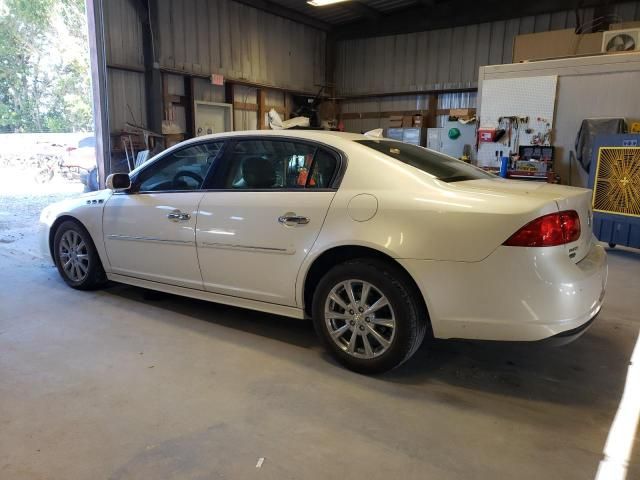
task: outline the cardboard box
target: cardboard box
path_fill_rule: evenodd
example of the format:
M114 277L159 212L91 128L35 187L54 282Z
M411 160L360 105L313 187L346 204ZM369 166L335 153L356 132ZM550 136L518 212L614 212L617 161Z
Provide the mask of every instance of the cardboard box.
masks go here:
M413 117L409 115L402 117L402 127L405 128L411 128L413 125Z
M165 148L168 148L177 144L183 141L184 141L184 134L166 134L164 135L165 139Z
M628 21L630 22L613 23L609 25L609 30L620 30L636 28L640 28L640 21Z
M603 35L601 32L577 35L573 29L560 30L545 32L520 35L515 37L513 47L513 62L516 63L531 60L538 60L590 54L596 54L601 52L602 39Z
M402 126L402 122L403 116L393 115L389 117L389 128L401 128Z
M469 117L475 115L476 111L476 109L472 108L461 108L457 109L450 109L450 111L449 116L454 117Z

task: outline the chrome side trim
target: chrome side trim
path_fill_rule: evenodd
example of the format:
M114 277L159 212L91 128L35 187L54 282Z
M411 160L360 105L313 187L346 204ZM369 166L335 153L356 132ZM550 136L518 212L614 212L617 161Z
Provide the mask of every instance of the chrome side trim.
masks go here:
M287 248L264 247L245 245L222 243L203 242L199 242L198 247L208 248L227 249L268 253L279 254L292 255L295 253L295 249L291 248L285 249Z
M116 234L111 234L106 237L109 239L115 240L132 241L137 241L146 242L167 244L176 245L195 245L195 241L179 240L173 240L163 239L155 237L137 236L120 235Z

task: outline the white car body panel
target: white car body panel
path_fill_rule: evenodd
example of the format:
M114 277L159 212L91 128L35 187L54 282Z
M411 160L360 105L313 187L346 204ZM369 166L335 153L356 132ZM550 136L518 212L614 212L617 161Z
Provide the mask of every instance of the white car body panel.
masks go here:
M58 202L43 209L40 218L40 245L42 253L46 256L51 256L51 244L53 238L51 228L57 220L69 217L78 220L90 233L104 266L106 272L109 272L109 265L103 240L102 219L104 203L114 194L109 189L93 192L79 195L79 196Z
M283 192L275 191L220 191L205 193L199 209L198 224L196 236L204 286L207 291L296 307L295 286L298 269L317 238L335 191L318 191L314 192L294 191ZM279 223L278 218L287 213L308 217L309 221L307 225L287 226Z
M394 259L409 273L423 294L435 337L495 340L537 340L580 327L596 315L601 308L607 275L606 253L594 240L591 229L590 190L541 183L490 179L445 183L424 172L353 141L371 139L361 135L314 131L262 131L229 133L200 138L172 147L168 152L197 141L256 135L311 140L341 151L348 165L337 191L205 192L158 193L152 202L146 194L117 194L101 191L47 207L42 214L44 248L48 249L51 227L60 216L73 216L87 228L95 243L109 279L177 294L299 318L304 316L304 286L310 267L323 253L338 246L364 246ZM506 247L501 244L525 224L543 215L569 209L578 211L582 227L580 239L572 244L541 248ZM311 218L310 224L290 228L278 222L278 216L290 211ZM165 221L165 210L174 208L191 212L191 220L183 225ZM108 235L147 236L168 242L120 240ZM127 205L146 204L148 209ZM155 158L138 169L154 164Z
M111 273L133 277L190 288L202 289L202 279L195 246L195 231L198 212L197 208L204 192L188 192L170 193L166 192L130 195L119 193L111 196L105 204L103 216L103 236ZM190 214L189 220L179 222L171 220L166 216L175 211Z
M485 260L478 262L462 262L415 260L398 260L414 276L430 308L434 333L437 338L460 338L486 340L536 341L577 328L594 317L601 308L607 278L606 255L603 247L593 244L588 255L576 264L567 260L566 252L553 247L529 248L500 247Z

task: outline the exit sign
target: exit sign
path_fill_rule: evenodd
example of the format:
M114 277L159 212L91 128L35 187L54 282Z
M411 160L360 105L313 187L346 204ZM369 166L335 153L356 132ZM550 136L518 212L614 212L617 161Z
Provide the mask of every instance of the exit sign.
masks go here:
M220 74L212 74L211 77L211 83L214 85L223 86L224 84L224 76Z

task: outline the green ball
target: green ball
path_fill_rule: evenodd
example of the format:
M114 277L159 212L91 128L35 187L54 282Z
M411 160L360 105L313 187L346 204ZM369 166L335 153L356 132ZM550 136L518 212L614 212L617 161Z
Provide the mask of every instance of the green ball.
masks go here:
M453 140L454 140L460 137L461 133L459 129L454 127L455 128L451 128L448 132L448 137Z

